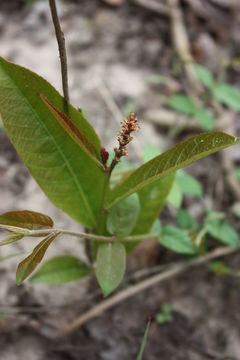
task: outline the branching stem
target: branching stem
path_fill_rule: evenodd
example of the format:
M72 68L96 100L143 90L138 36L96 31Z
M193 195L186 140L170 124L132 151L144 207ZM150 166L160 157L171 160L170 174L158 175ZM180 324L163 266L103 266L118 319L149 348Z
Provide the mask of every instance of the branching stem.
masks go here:
M62 32L59 19L55 0L49 0L50 10L51 8L51 13L57 39L60 57L61 67L62 79L62 83L64 98L66 102L69 102L69 98L68 77L67 56L66 52L65 41L64 33Z
M58 233L80 238L83 239L98 241L109 242L113 242L117 240L121 240L123 242L134 242L152 239L157 239L159 235L155 234L147 234L131 236L124 237L117 239L116 237L112 236L103 236L89 233L81 232L77 232L61 229L56 228L50 229L37 230L33 230L14 228L16 232L17 231L22 234L26 236L44 236L49 234L58 232ZM10 230L11 226L7 228Z

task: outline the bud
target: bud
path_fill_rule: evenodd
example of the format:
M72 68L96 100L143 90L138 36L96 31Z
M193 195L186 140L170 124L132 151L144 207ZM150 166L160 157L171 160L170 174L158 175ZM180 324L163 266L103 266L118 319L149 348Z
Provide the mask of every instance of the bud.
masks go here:
M101 157L103 165L106 166L109 156L109 154L105 148L103 146L101 149Z

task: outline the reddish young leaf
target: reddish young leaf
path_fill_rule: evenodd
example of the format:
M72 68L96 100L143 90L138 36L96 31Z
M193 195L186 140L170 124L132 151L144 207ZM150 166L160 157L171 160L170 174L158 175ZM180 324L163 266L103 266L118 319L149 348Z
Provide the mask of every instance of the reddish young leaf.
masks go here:
M56 238L60 233L59 232L55 232L55 233L49 235L44 239L34 248L33 252L18 265L18 267L16 275L16 281L17 285L20 285L35 269L41 261L50 245Z
M99 162L100 158L100 155L94 145L89 140L86 136L72 120L71 118L59 110L52 104L49 101L45 96L41 94L41 98L61 125L74 140L92 157L93 157L95 161Z
M5 227L6 225L6 229L15 228L21 228L25 229L34 230L48 229L53 227L54 223L52 219L48 216L37 212L24 210L25 211L14 211L5 213L1 215L0 216L0 227Z

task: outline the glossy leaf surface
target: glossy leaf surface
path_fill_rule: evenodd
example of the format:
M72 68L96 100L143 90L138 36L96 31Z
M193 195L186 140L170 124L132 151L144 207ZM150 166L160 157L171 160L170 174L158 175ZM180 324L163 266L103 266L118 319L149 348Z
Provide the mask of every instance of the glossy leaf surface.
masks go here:
M174 172L178 169L185 167L198 160L223 149L238 143L239 140L227 134L220 132L213 132L192 137L182 142L146 163L136 170L118 185L110 192L108 200L107 208L110 208L123 199L131 194L140 190L146 186Z
M108 244L103 244L98 248L96 264L96 276L104 295L105 296L109 295L112 291L118 287L122 280L125 272L126 264L126 251L124 245L120 243L106 243Z
M36 74L24 68L6 61L0 57L0 112L4 126L10 139L31 173L42 189L54 204L76 220L89 227L95 226L100 204L104 175L97 164L92 159L72 138L59 123L40 97L41 93L60 111L67 114L94 146L99 154L101 147L100 142L94 130L78 110L67 104L57 91L46 81Z
M44 214L32 211L24 210L22 211L13 211L5 213L1 215L0 216L0 224L3 225L7 225L21 228L25 229L34 230L48 229L53 227L54 223L52 219L48 216Z
M41 261L45 254L48 248L51 244L56 238L59 234L60 233L55 233L49 235L44 239L34 248L33 252L18 265L16 276L16 281L17 285L20 285L35 269Z
M89 274L90 270L88 266L77 258L73 256L57 256L44 263L35 274L31 277L30 281L34 283L59 284L61 284L79 280Z

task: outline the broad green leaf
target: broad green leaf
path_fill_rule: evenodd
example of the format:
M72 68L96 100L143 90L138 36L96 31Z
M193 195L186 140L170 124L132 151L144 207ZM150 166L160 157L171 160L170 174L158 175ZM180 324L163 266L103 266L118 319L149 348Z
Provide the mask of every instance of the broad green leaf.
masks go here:
M40 95L42 99L47 106L61 125L66 131L82 148L85 151L101 166L103 165L100 162L100 155L95 147L88 139L79 128L72 120L71 118L64 113L59 110L53 105L49 102L49 101L43 94Z
M210 131L214 129L215 124L215 120L211 112L207 110L203 109L198 109L195 113L194 115L195 119L199 122L203 129Z
M90 270L86 263L82 262L77 258L73 256L57 256L44 263L35 274L31 277L30 282L35 283L58 284L69 283L67 282L76 281L90 274Z
M46 81L36 74L24 68L6 61L0 57L0 112L4 126L10 139L31 173L42 189L54 204L76 220L88 227L94 227L98 216L104 179L103 172L87 153L78 145L59 123L40 97L41 93L61 112L67 114L86 137L94 146L99 154L101 149L100 142L94 130L79 111L67 104L57 91Z
M173 226L167 226L163 228L162 232L159 237L159 240L160 244L169 249L176 252L186 254L196 254L196 250L193 246L191 240L191 238L183 231Z
M199 64L193 64L193 67L197 76L197 77L199 80L205 87L210 88L212 87L214 83L214 79L212 73L205 67Z
M8 245L16 242L20 240L24 237L24 235L18 234L12 234L14 235L10 235L3 240L0 241L0 246Z
M181 94L175 94L170 97L167 103L168 106L177 111L183 113L187 115L191 115L195 114L196 108L196 107L192 99L188 96Z
M176 179L175 181L168 196L167 201L177 209L181 207L182 202L183 198L183 194L180 186L177 181Z
M17 285L20 285L35 269L41 261L50 245L56 238L59 234L60 233L55 233L49 235L44 239L34 248L33 252L18 265L16 276L16 281Z
M130 234L134 228L137 222L138 217L140 212L140 203L139 198L137 194L133 194L119 203L110 210L107 220L107 229L109 233L118 236L126 236Z
M216 239L219 240L224 243L230 245L234 247L239 247L240 245L240 241L238 233L237 233L233 227L229 225L226 221L221 222L218 220L212 220L207 223L207 230L210 235Z
M237 111L240 111L240 91L239 89L235 87L222 82L217 84L216 84L213 89L213 94L215 98L218 102L222 103L230 108L231 108Z
M179 171L177 174L177 182L180 187L183 194L186 195L190 196L201 197L203 193L202 187L199 181L184 171Z
M137 360L142 360L143 358L144 351L146 346L148 334L150 329L151 321L148 321L145 331L144 335L140 348L138 355Z
M184 229L188 229L188 230L192 229L195 225L195 220L191 214L187 211L184 209L179 209L178 213L177 214L177 222L180 228Z
M192 137L182 142L146 163L141 166L119 184L109 193L107 201L106 208L109 209L119 202L133 193L137 192L146 186L174 172L178 169L185 167L196 161L220 150L239 143L239 139L221 132L213 132Z
M118 287L122 280L125 272L126 264L126 252L125 248L123 244L116 242L118 243L109 243L100 245L98 249L96 263L96 277L105 297Z
M161 210L165 204L166 200L174 182L175 178L175 174L174 173L149 185L145 187L138 192L140 203L140 213L137 222L136 226L134 229L133 234L143 234L149 232L154 222L158 216Z
M13 211L5 213L1 215L0 216L0 225L6 225L13 226L13 227L26 229L33 230L48 229L53 227L54 223L52 219L48 216L44 214L32 211L22 210L24 211Z

